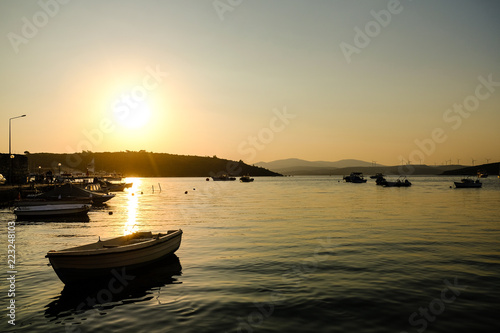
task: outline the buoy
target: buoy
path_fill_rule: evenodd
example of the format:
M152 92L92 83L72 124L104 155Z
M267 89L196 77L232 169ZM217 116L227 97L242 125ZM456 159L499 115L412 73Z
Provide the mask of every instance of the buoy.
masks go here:
M189 193L187 192L189 191L185 191L185 194Z
M108 212L109 215L113 215L113 212L111 211Z
M130 194L133 196L134 196L134 193ZM142 193L141 192L141 194L142 194Z
M193 190L196 190L194 187Z

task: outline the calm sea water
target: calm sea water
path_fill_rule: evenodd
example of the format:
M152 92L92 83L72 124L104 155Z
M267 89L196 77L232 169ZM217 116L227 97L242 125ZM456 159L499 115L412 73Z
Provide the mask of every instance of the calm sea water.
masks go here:
M89 222L17 222L16 227L16 326L8 325L7 268L7 223L15 218L9 209L1 210L1 283L2 332L362 332L494 332L499 323L500 295L500 178L486 178L482 189L450 189L455 177L411 177L412 188L381 188L370 179L366 184L343 183L339 177L321 177L256 178L254 183L226 182L207 182L202 178L150 178L134 179L134 188L116 195L105 207L91 210ZM175 258L145 270L133 278L126 276L123 288L65 288L44 257L48 250L60 249L118 236L137 230L158 232L180 228L184 231L183 240Z

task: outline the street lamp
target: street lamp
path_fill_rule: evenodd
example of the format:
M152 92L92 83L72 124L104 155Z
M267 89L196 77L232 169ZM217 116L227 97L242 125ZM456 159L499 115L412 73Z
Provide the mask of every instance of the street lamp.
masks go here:
M10 118L9 119L9 151L10 161L9 176L10 184L13 184L12 179L12 160L14 157L11 153L11 120L27 116L25 115L20 115L22 116L18 116Z
M24 117L27 115L22 115L20 116L9 118L9 155L11 155L11 120L13 119L22 118L20 117Z
M59 171L59 177L61 174L61 163L58 163Z

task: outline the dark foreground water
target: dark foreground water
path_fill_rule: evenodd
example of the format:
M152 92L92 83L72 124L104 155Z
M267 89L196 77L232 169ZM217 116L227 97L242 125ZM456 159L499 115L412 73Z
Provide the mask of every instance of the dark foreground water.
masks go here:
M499 324L500 292L500 178L485 178L483 189L450 189L455 177L412 177L412 188L380 188L371 180L365 184L342 183L335 177L257 178L254 183L224 182L207 182L202 178L157 178L135 179L133 188L116 196L106 207L90 211L90 222L17 222L15 227L16 265L15 298L8 297L7 224L15 218L8 209L0 210L1 232L1 332L367 332L495 332ZM136 230L164 231L179 228L184 230L183 240L176 257L132 275L122 276L122 285L72 288L65 288L44 257L48 250L65 248L121 235ZM15 326L9 325L8 308L11 299L15 299Z

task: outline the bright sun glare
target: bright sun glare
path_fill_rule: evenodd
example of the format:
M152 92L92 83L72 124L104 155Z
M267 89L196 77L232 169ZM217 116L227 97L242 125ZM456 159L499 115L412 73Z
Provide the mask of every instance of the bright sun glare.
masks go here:
M151 117L151 111L148 105L144 100L133 107L125 107L122 105L115 108L115 115L117 120L119 124L128 129L138 129L143 127L148 124Z

